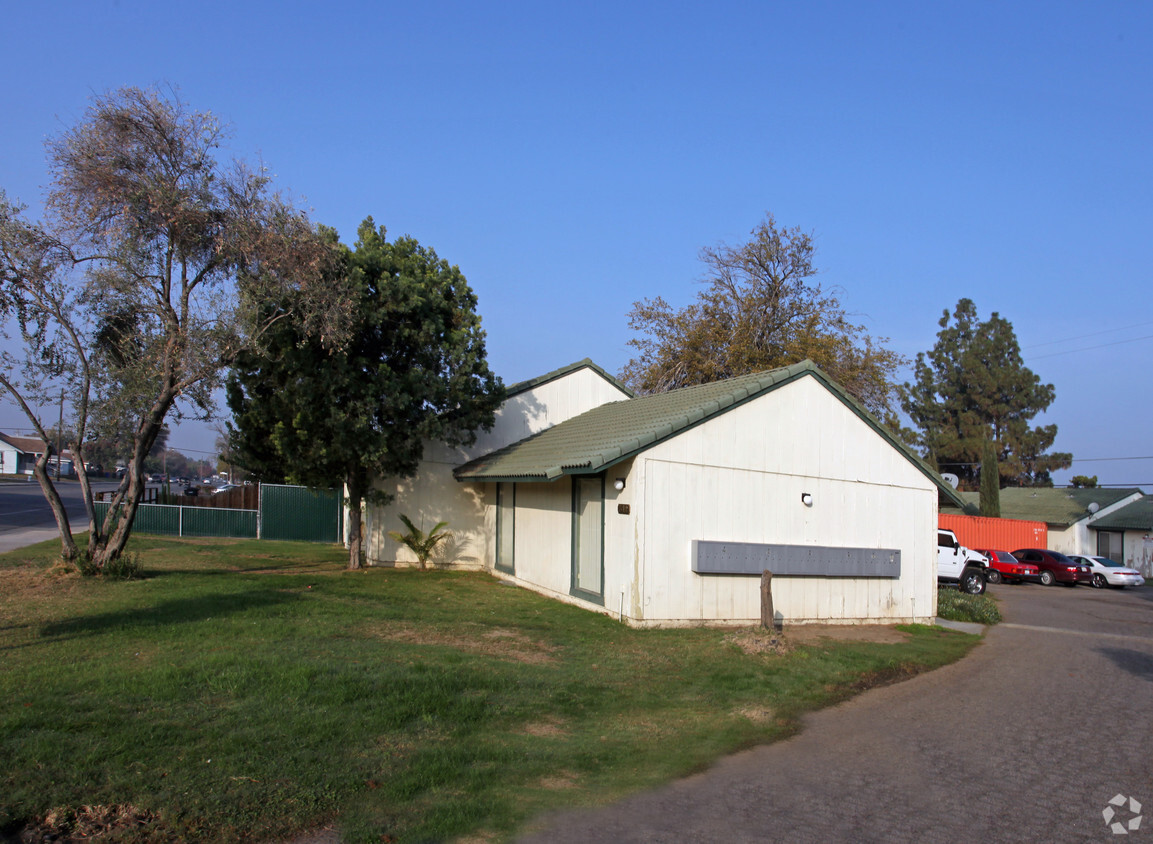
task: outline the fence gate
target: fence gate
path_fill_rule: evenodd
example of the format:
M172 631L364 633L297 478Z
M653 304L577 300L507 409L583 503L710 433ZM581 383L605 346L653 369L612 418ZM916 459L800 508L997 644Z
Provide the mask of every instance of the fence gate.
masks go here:
M339 490L317 490L296 486L260 484L260 538L271 540L293 540L332 543L343 542L343 516L342 497Z

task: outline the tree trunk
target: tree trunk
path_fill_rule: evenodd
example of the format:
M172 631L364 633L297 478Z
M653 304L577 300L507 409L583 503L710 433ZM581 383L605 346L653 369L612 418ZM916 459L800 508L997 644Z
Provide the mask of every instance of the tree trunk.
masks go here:
M358 484L348 484L349 520L349 555L348 570L358 570L362 568L364 553L363 521L361 512L363 496Z
M135 516L144 493L143 465L162 427L166 413L173 401L173 396L165 394L154 406L148 417L142 421L134 440L133 453L126 472L127 490L122 486L114 497L105 525L106 533L93 555L93 562L99 568L120 557L130 536ZM114 526L109 529L109 518L114 518ZM122 505L117 513L117 505Z
M37 460L33 468L33 473L37 479L52 511L58 526L62 545L61 556L65 561L74 561L79 555L79 550L72 536L69 519L59 494L48 475L47 467L50 454L50 449L46 442L44 451ZM61 456L57 455L58 462Z
M89 530L88 547L88 554L91 559L94 550L99 544L101 534L100 527L97 523L94 504L90 482L87 475L86 462L83 446L81 442L73 442L68 445L74 457L74 465L78 466L78 478L84 501Z

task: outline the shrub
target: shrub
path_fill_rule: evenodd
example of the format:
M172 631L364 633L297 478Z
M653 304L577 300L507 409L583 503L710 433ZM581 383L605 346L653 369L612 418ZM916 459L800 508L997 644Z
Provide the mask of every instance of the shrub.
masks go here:
M95 564L90 556L86 552L81 554L76 561L76 565L81 575L86 577L101 576L113 579L126 580L135 579L141 576L142 568L139 553L124 553L100 567Z
M402 514L398 517L408 529L408 533L402 534L397 531L389 531L387 536L408 547L417 556L421 570L425 569L430 558L438 543L451 536L451 532L443 529L448 525L446 521L439 521L427 535L421 529L416 527L406 515Z
M995 601L987 595L970 595L951 588L938 588L938 616L948 620L977 623L987 625L998 623L1003 620Z

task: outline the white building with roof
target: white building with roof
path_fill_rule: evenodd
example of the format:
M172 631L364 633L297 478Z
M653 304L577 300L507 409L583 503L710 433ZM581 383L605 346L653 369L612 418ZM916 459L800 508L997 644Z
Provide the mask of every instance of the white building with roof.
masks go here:
M757 623L761 615L760 572L773 571L773 605L782 622L931 622L936 612L936 531L939 499L962 505L955 492L817 367L807 361L790 367L651 396L635 397L587 360L513 390L492 433L470 450L433 450L417 477L399 487L393 506L372 510L370 562L405 562L405 551L381 538L403 512L426 529L444 519L458 534L452 562L492 571L530 589L643 626Z

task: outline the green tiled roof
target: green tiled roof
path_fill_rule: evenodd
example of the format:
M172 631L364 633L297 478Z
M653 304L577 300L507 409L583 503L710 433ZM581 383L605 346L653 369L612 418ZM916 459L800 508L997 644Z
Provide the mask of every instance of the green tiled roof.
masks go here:
M511 385L506 389L506 396L510 397L577 371L583 368L588 368L601 376L631 397L635 395L633 391L588 358L581 360L540 376Z
M1040 521L1051 526L1065 528L1092 515L1088 506L1094 502L1103 509L1141 491L1137 489L1069 488L1003 488L1000 492L1000 502L1001 518ZM961 495L968 504L979 505L979 492L962 492Z
M855 400L808 360L790 366L707 384L605 404L537 434L476 459L456 469L455 476L459 481L549 481L566 474L595 474L646 449L749 400L756 398L799 378L814 377L929 477L958 506L964 505L956 492Z
M1135 530L1148 531L1153 530L1153 496L1146 495L1142 498L1127 505L1115 512L1093 522L1090 527L1109 530Z

